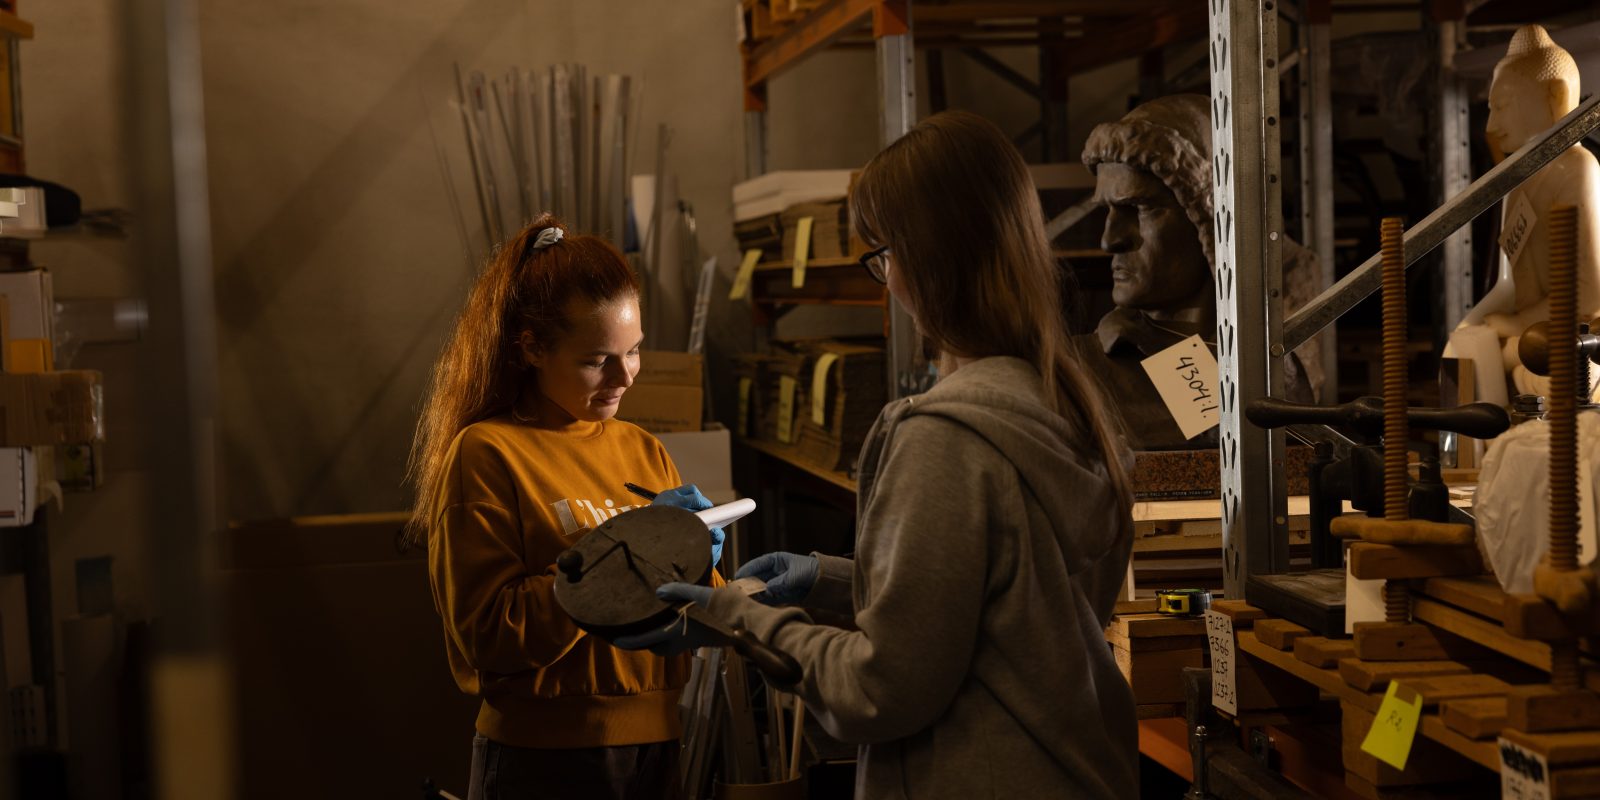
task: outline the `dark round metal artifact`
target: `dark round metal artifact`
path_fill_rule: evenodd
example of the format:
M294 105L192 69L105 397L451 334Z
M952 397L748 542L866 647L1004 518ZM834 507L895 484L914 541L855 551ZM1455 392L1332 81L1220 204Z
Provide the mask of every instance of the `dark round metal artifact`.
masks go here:
M655 589L663 583L678 582L706 585L711 571L711 549L706 526L694 513L670 506L648 506L623 513L597 527L557 558L556 600L580 628L608 639L641 633L661 627L678 614L674 604L656 598Z

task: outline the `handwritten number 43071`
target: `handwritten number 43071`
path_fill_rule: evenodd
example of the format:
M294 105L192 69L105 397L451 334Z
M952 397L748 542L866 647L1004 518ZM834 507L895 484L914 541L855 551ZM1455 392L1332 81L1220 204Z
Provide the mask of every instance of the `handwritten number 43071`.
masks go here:
M1180 358L1176 369L1180 374L1180 378L1188 383L1189 387L1195 393L1191 400L1196 403L1210 401L1212 397L1204 380L1200 378L1200 369L1194 363L1192 358L1185 356ZM1202 413L1217 409L1214 403L1201 409Z

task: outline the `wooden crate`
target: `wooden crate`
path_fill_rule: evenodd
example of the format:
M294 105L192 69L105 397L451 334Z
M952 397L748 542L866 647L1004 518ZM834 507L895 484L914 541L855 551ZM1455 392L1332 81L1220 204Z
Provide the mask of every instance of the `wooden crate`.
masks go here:
M1105 632L1119 667L1133 691L1136 704L1142 705L1183 703L1184 699L1182 673L1185 667L1206 667L1206 640L1204 619L1199 617L1176 617L1152 613L1116 615Z

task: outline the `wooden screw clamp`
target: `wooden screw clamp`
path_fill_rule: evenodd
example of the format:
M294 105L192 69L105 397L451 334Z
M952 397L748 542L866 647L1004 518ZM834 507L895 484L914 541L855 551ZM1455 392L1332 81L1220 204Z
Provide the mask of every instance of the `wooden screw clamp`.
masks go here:
M1381 221L1383 402L1384 520L1366 519L1357 524L1340 522L1334 532L1360 533L1370 544L1361 545L1369 548L1392 544L1461 544L1465 533L1454 525L1419 525L1409 519L1407 460L1409 433L1406 393L1408 374L1405 350L1407 330L1402 220L1392 216ZM1356 623L1354 641L1357 658L1370 661L1437 660L1448 658L1443 646L1427 627L1412 622L1409 590L1401 578L1418 576L1386 577L1383 589L1385 621Z
M1550 513L1549 552L1534 572L1534 590L1568 617L1586 613L1592 600L1593 572L1577 565L1577 533L1579 527L1577 437L1578 320L1577 315L1577 213L1573 206L1552 209L1550 228L1550 278L1549 369L1551 384L1547 420L1550 431ZM1551 640L1550 685L1517 687L1508 696L1508 726L1526 732L1592 729L1600 725L1600 696L1584 690L1577 641L1569 636Z

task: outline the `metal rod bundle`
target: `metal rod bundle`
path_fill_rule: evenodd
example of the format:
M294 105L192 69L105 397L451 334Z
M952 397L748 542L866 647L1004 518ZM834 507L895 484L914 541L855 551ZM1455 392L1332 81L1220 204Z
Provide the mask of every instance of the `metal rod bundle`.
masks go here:
M633 114L636 106L632 79L623 75L590 76L583 65L557 64L543 70L511 69L501 78L490 80L477 70L466 76L456 67L457 97L480 216L485 251L489 251L541 213L552 212L576 231L598 235L622 249L626 230Z

